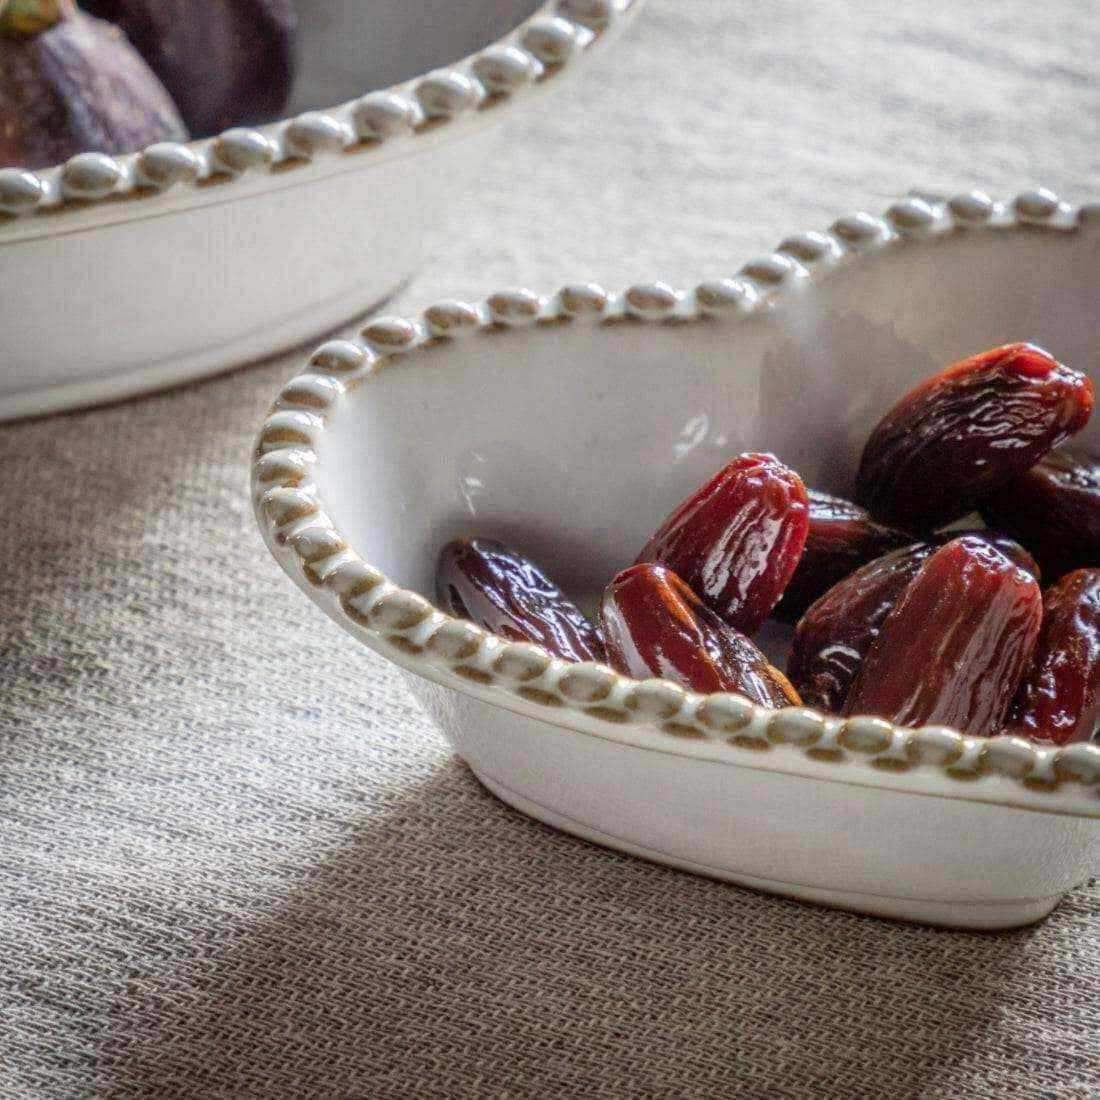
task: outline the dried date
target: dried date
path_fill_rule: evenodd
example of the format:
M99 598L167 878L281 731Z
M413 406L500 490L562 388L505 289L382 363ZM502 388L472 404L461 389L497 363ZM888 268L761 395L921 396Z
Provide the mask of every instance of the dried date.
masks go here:
M782 673L770 665L765 655L746 637L707 608L685 582L666 566L640 563L619 573L607 588L601 606L601 624L610 664L621 672L637 678L666 677L699 692L735 691L761 704L774 707L798 705L799 697Z
M808 533L799 563L775 611L776 617L793 622L815 601L837 583L860 567L890 551L912 543L915 539L911 534L879 523L861 506L842 498L814 490L808 490Z
M667 518L637 557L636 563L659 562L673 571L722 619L745 634L753 634L774 607L796 569L806 539L809 516L806 490L800 478L771 454L748 453L738 456L683 502Z
M964 537L950 541L929 557L898 599L867 654L845 703L844 714L872 714L904 725L945 724L969 734L991 734L999 731L1035 646L1042 618L1042 598L1036 580L983 539Z
M1030 469L981 502L981 512L987 522L1012 534L1032 548L1050 582L1075 569L1100 567L1100 458L1081 452L1062 449L1052 452Z
M830 711L838 711L842 708L863 661L895 603L936 548L933 543L919 542L886 554L851 573L811 605L797 626L787 669L788 674L806 704Z
M865 445L857 477L857 499L881 520L914 530L929 530L969 512L980 499L1026 471L1046 453L1085 426L1093 408L1092 381L1030 344L1012 344L995 348L952 365L916 386L879 422Z
M493 540L476 538L451 541L442 549L437 568L437 595L441 606L452 615L471 620L489 631L511 640L536 643L556 656L573 661L603 660L603 648L597 629L540 568L528 559Z
M1045 592L1043 626L1033 658L1011 708L1007 732L1024 736L1033 740L1061 745L1093 738L1100 709L1100 569L1083 569L1067 574Z

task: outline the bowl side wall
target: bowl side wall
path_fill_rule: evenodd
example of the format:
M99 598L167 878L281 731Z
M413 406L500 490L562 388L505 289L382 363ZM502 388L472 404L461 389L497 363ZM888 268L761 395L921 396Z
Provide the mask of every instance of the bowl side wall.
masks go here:
M456 749L490 788L526 811L578 834L676 866L866 912L965 927L1008 927L1044 916L1059 896L1088 877L1100 849L1100 820L1023 812L1007 807L805 778L630 748L512 712L411 675L407 683Z
M201 373L196 364L207 363L210 371L237 365L316 335L379 303L419 266L423 236L441 221L451 196L476 174L500 136L499 127L487 127L471 132L464 141L432 144L412 156L376 162L367 176L356 170L309 180L309 185L231 193L224 203L164 210L163 215L120 222L106 232L94 228L7 243L0 251L0 322L7 352L0 366L0 417L45 411L56 396L65 404L68 390L54 393L52 387L84 387L89 399L110 397ZM149 378L149 386L134 386L135 375Z

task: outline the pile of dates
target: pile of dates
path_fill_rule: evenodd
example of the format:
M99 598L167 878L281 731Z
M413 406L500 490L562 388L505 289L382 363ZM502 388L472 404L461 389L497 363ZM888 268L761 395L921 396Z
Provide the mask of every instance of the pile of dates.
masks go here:
M293 75L293 44L296 21L292 0L81 0L79 7L73 0L0 0L0 166L48 167L81 152L127 153L160 141L179 141L214 133L232 125L262 122L277 116L286 104Z
M1086 425L1095 401L1091 381L1030 344L1011 344L963 360L915 386L877 425L866 443L855 480L855 502L807 489L798 475L771 454L742 453L671 512L630 566L610 580L594 625L537 565L494 541L474 538L452 541L440 553L437 596L445 610L510 640L532 642L569 661L601 661L635 678L664 677L698 692L732 691L771 708L806 704L841 715L874 715L908 726L943 724L975 736L1009 733L1061 745L1094 737L1100 681L1100 458L1057 448ZM771 615L796 626L785 676L750 639ZM976 511L986 526L957 526Z

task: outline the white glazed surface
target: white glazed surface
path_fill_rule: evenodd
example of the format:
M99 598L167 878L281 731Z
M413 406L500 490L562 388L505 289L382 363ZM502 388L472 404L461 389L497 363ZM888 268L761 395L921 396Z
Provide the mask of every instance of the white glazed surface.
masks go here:
M1091 304L1100 288L1099 237L1091 208L1071 208L1044 191L1004 204L971 194L946 202L909 197L881 217L841 218L827 234L802 234L728 278L682 291L653 282L616 295L584 284L544 298L527 291L500 293L479 306L445 302L415 321L382 318L365 329L362 343L327 345L285 390L260 434L253 483L261 528L285 569L338 623L418 676L414 691L488 786L519 808L581 835L696 871L873 913L969 927L1005 927L1039 918L1100 863L1100 746L1043 749L1012 739L965 738L947 729L906 730L867 720L838 721L802 708L770 713L731 696L698 697L659 680L638 684L597 665L573 666L448 619L405 587L431 596L434 559L443 542L461 532L502 537L542 560L567 588L591 594L634 553L656 521L730 454L746 448L774 450L817 487L845 490L865 432L905 387L934 368L993 343L1030 338L1094 377L1098 369Z
M116 398L230 367L318 335L384 301L419 266L423 241L454 199L487 165L508 106L556 85L591 49L614 35L642 0L551 0L526 19L532 0L496 6L499 39L461 61L325 110L311 110L267 127L234 130L186 145L164 143L127 157L81 154L62 166L36 173L0 167L0 325L5 335L5 356L0 368L0 420ZM456 5L417 26L411 57L449 57L486 34L488 7ZM342 86L325 80L322 54L341 40L327 30L303 36L319 76L296 94L295 105ZM361 14L352 26L385 55L402 42L374 41ZM364 70L370 71L369 45L363 46Z

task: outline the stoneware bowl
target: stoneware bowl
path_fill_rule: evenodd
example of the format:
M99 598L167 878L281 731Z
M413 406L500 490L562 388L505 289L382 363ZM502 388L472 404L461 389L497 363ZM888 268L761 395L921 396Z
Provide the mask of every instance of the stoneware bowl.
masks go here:
M223 369L319 335L382 301L419 266L421 241L489 162L501 121L554 85L626 22L642 0L471 0L428 14L426 0L300 0L300 73L292 105L300 114L267 127L235 130L191 144L157 144L134 156L78 155L64 165L36 173L0 166L0 325L5 340L0 372L0 420L124 396Z
M677 501L739 450L771 450L820 488L848 492L860 448L872 424L916 378L992 344L1031 339L1095 378L1100 361L1100 207L1071 207L1044 190L1002 204L980 194L903 199L881 217L863 213L838 220L828 232L799 233L728 278L681 290L656 281L613 294L588 283L543 296L524 290L496 293L483 303L441 302L416 319L379 318L354 342L327 343L281 394L258 435L253 474L254 503L263 536L282 567L314 602L353 635L407 672L410 688L486 787L522 812L591 840L673 866L799 898L875 914L959 927L998 929L1036 921L1100 866L1100 744L1043 749L1018 738L975 739L946 728L903 729L870 717L842 720L806 709L767 710L728 693L701 697L664 680L632 681L601 665L563 663L533 645L511 643L439 612L432 603L435 558L447 539L474 533L510 542L543 563L565 588L591 601Z

